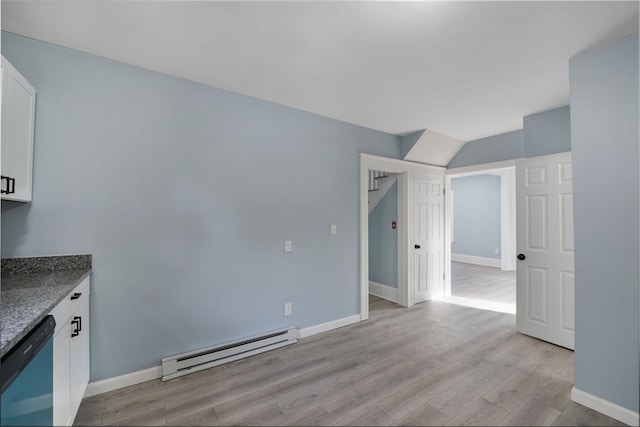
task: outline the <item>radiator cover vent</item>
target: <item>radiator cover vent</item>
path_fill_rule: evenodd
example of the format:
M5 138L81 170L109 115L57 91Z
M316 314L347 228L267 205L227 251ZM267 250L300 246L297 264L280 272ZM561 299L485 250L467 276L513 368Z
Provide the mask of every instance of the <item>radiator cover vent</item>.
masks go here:
M285 329L278 330L212 347L168 357L162 359L162 380L164 381L247 357L292 344L297 342L297 328L290 327Z

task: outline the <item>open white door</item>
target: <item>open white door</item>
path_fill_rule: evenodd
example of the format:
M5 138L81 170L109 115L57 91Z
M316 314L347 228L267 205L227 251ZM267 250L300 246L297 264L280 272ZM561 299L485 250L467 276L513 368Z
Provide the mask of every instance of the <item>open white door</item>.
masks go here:
M413 239L410 243L413 249L412 264L413 304L436 298L444 295L444 177L440 175L411 174L412 194L412 205Z
M516 317L517 331L567 348L574 349L574 268L573 215L571 153L560 154L519 160L516 164L517 208L517 292Z

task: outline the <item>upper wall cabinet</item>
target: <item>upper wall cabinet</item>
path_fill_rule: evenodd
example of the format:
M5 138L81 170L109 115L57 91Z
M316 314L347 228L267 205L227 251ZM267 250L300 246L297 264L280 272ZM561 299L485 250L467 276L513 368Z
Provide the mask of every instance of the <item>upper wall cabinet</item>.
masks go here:
M33 86L2 56L1 61L2 96L1 113L1 173L2 177L0 184L2 200L28 202L32 201L32 174L36 92Z

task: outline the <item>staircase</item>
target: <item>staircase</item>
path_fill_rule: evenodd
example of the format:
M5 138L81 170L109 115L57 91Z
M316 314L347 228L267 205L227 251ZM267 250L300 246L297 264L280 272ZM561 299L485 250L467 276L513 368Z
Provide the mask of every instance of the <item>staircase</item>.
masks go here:
M397 174L386 173L386 172L370 170L369 173L368 206L368 213L370 214L381 200L397 179Z

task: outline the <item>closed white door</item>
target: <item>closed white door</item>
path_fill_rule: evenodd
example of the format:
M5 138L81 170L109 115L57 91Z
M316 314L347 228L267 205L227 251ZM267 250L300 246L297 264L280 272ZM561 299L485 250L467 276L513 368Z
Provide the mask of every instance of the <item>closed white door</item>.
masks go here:
M571 349L574 348L574 261L573 215L571 153L562 154L525 159L516 163L517 208L517 291L516 324L519 332Z
M436 175L422 175L414 174L412 178L412 193L413 239L411 243L413 252L413 303L418 303L444 295L444 191L444 177Z

